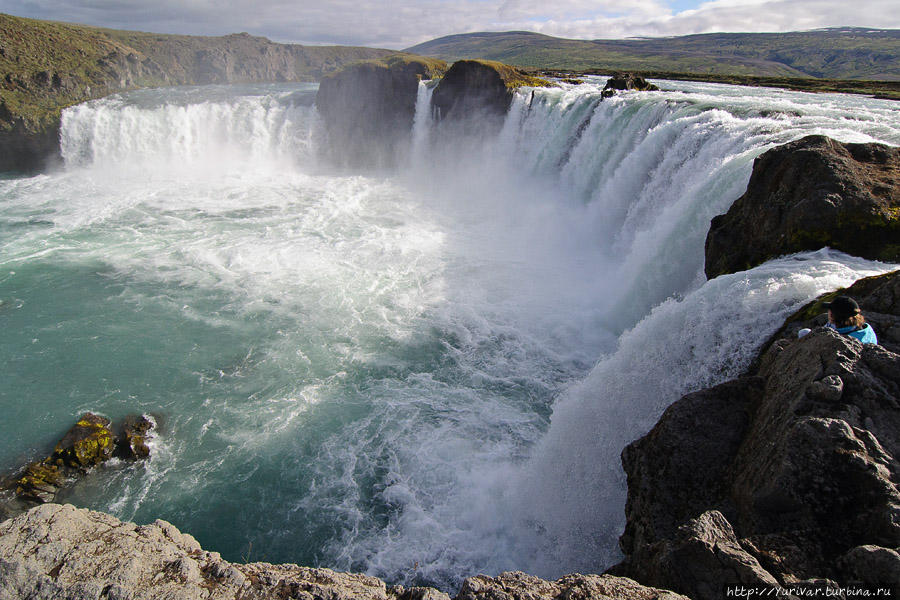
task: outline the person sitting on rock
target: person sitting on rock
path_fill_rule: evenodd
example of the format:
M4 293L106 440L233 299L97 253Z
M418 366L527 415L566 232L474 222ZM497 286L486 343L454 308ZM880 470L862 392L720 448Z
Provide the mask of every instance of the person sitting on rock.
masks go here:
M865 344L878 344L877 337L872 327L866 323L859 306L856 301L847 296L839 296L829 303L825 303L824 307L828 309L828 322L826 326L835 330L839 333L853 337Z

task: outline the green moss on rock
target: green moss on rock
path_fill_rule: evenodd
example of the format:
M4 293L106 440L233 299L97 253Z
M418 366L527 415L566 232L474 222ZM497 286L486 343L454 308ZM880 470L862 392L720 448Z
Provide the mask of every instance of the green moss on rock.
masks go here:
M114 436L110 428L110 419L91 413L85 413L56 446L51 458L56 461L68 467L86 469L97 465L111 458L114 448Z

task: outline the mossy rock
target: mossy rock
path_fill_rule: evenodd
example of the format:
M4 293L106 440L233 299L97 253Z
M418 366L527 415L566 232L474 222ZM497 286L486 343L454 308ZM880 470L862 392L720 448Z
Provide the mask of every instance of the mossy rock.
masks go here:
M53 501L57 492L64 482L65 478L61 468L46 459L29 464L15 482L15 492L18 497L38 502L49 502Z
M98 465L112 457L115 446L115 439L110 427L110 419L91 413L85 413L56 446L51 458L56 464L79 469L85 469Z

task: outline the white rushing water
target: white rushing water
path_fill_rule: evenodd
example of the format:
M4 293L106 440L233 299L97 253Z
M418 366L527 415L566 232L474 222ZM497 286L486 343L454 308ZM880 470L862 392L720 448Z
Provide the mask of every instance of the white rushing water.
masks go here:
M205 87L142 91L95 101L64 111L61 142L67 168L44 176L0 179L0 318L9 334L2 358L15 367L0 391L9 419L0 428L0 463L10 469L25 454L37 455L84 409L117 417L137 410L158 415L160 431L149 463L98 470L70 491L68 500L142 522L164 517L232 560L288 561L365 571L399 583L431 583L451 589L466 575L516 568L552 578L571 571L599 571L617 561L616 540L624 525L625 483L618 456L626 444L647 432L666 406L683 394L737 376L786 315L816 295L892 267L826 250L784 258L708 282L703 278L703 244L710 219L725 210L745 189L754 157L769 147L817 132L843 141L900 143L900 110L885 100L661 81L662 92L623 94L601 102L598 80L581 86L518 92L498 136L456 139L434 125L427 85L420 86L409 161L395 172L365 176L333 170L315 159L322 143L310 86Z

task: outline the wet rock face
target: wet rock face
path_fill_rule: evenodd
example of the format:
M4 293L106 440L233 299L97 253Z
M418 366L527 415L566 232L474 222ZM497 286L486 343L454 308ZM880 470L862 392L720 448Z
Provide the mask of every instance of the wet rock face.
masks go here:
M440 81L433 93L432 104L439 119L445 124L449 124L468 133L479 131L490 133L500 127L512 101L516 89L523 86L543 87L551 85L547 80L531 76L517 68L494 61L476 60L461 60L454 63Z
M844 144L823 136L810 136L769 150L756 159L746 193L731 206L728 213L713 218L706 242L706 274L709 278L750 268L777 256L805 250L814 250L827 246L861 257L894 262L900 261L900 149L880 144Z
M720 598L723 584L739 584L819 587L860 583L877 586L891 570L900 539L900 392L900 356L880 346L864 346L855 340L821 327L802 339L785 339L771 345L758 362L758 370L750 376L687 396L670 406L653 430L622 452L628 482L627 529L620 542L627 559L613 571L633 577L646 584L670 588L697 599Z
M489 63L475 60L464 60L455 62L441 80L432 97L432 105L438 110L439 118L443 120L461 119L474 113L486 117L503 118L508 110L512 99L514 88L508 88L499 70Z
M289 565L274 565L265 563L233 564L221 559L219 553L204 551L194 538L161 519L144 526L120 521L108 515L67 505L45 504L0 524L0 598L115 598L135 600L157 600L161 598L227 600L270 600L276 598L302 598L308 600L449 600L449 595L432 588L408 588L388 586L376 577ZM640 585L632 580L608 575L569 575L551 583L523 573L504 573L496 577L476 576L465 581L456 599L465 600L687 600L684 596Z
M356 63L322 79L316 98L316 106L323 120L328 135L327 156L332 162L342 166L365 167L386 167L394 164L408 144L414 119L419 80L428 80L442 72L446 65L441 61L408 57L397 57L389 59Z
M130 416L126 418L122 426L122 430L117 439L116 450L116 454L122 458L131 459L147 458L150 453L150 449L147 444L148 436L155 425L153 421L145 415L138 416Z

